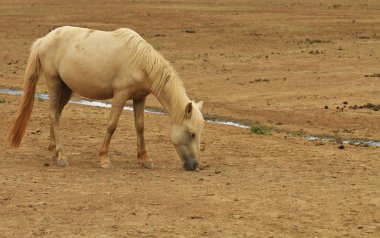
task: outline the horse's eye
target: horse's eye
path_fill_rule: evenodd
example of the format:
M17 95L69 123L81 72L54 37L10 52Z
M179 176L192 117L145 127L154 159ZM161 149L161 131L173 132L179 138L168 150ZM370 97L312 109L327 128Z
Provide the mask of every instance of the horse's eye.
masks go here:
M190 133L191 137L194 138L195 138L195 133Z

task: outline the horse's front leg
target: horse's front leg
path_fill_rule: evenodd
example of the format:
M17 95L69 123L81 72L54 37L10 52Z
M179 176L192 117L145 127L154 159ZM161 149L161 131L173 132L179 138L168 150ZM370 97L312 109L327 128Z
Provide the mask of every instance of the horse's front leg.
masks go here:
M137 137L137 156L139 163L141 163L143 167L148 168L153 168L153 163L151 159L149 159L145 148L144 131L144 116L145 98L141 99L134 99L133 102L134 113L135 125Z
M101 148L99 154L99 159L101 168L107 169L112 167L111 163L108 157L109 146L111 138L117 126L118 121L124 106L128 98L128 97L125 93L121 93L119 94L115 94L113 99L112 104L111 110L107 126L107 129L105 137Z

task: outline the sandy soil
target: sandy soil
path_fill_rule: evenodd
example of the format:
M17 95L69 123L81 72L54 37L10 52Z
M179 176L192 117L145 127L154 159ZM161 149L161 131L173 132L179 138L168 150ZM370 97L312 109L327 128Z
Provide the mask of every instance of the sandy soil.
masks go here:
M47 101L36 101L31 121L21 147L16 151L9 149L5 139L6 129L19 103L19 97L0 95L7 102L0 104L0 193L0 237L201 237L377 237L380 232L380 153L377 147L359 147L348 145L338 150L338 144L330 142L313 142L282 132L267 136L252 135L249 130L210 124L205 129L206 150L202 154L202 163L205 169L198 172L184 172L169 140L169 121L167 116L146 115L146 136L148 152L156 164L153 170L141 169L135 158L135 134L131 112L124 112L111 144L112 170L103 170L97 167L97 155L104 132L109 110L69 104L64 111L61 124L64 147L71 163L68 168L57 167L47 150L49 130ZM129 26L139 32L172 63L182 77L191 98L205 101L204 114L248 122L257 122L296 133L331 135L335 137L380 139L380 112L368 109L353 110L348 107L370 103L380 104L380 78L372 74L380 72L380 1L370 0L365 2L346 0L333 4L328 0L306 1L221 1L79 1L18 1L2 0L0 6L0 88L20 88L29 48L33 40L62 25L73 25L108 30ZM151 96L148 101L148 106L160 106ZM42 79L37 90L43 93L46 89Z

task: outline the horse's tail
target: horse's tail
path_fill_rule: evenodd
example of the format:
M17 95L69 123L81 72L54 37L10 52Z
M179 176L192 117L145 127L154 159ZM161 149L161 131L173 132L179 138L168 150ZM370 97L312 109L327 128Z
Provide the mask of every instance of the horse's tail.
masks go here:
M37 40L33 43L27 64L24 79L24 86L22 100L21 104L10 126L9 130L8 139L12 147L17 148L20 144L23 137L31 115L35 98L36 86L39 79L42 73L42 68L39 56L38 49L42 38Z

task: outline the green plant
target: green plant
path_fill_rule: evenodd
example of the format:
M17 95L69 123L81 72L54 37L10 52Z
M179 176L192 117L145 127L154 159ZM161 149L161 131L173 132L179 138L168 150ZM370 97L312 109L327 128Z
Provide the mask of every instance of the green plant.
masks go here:
M38 93L37 96L38 101L43 102L44 100Z
M252 133L263 135L270 135L272 130L272 129L263 125L257 124L253 124L250 129Z
M3 98L0 98L0 103L5 103L7 101Z

